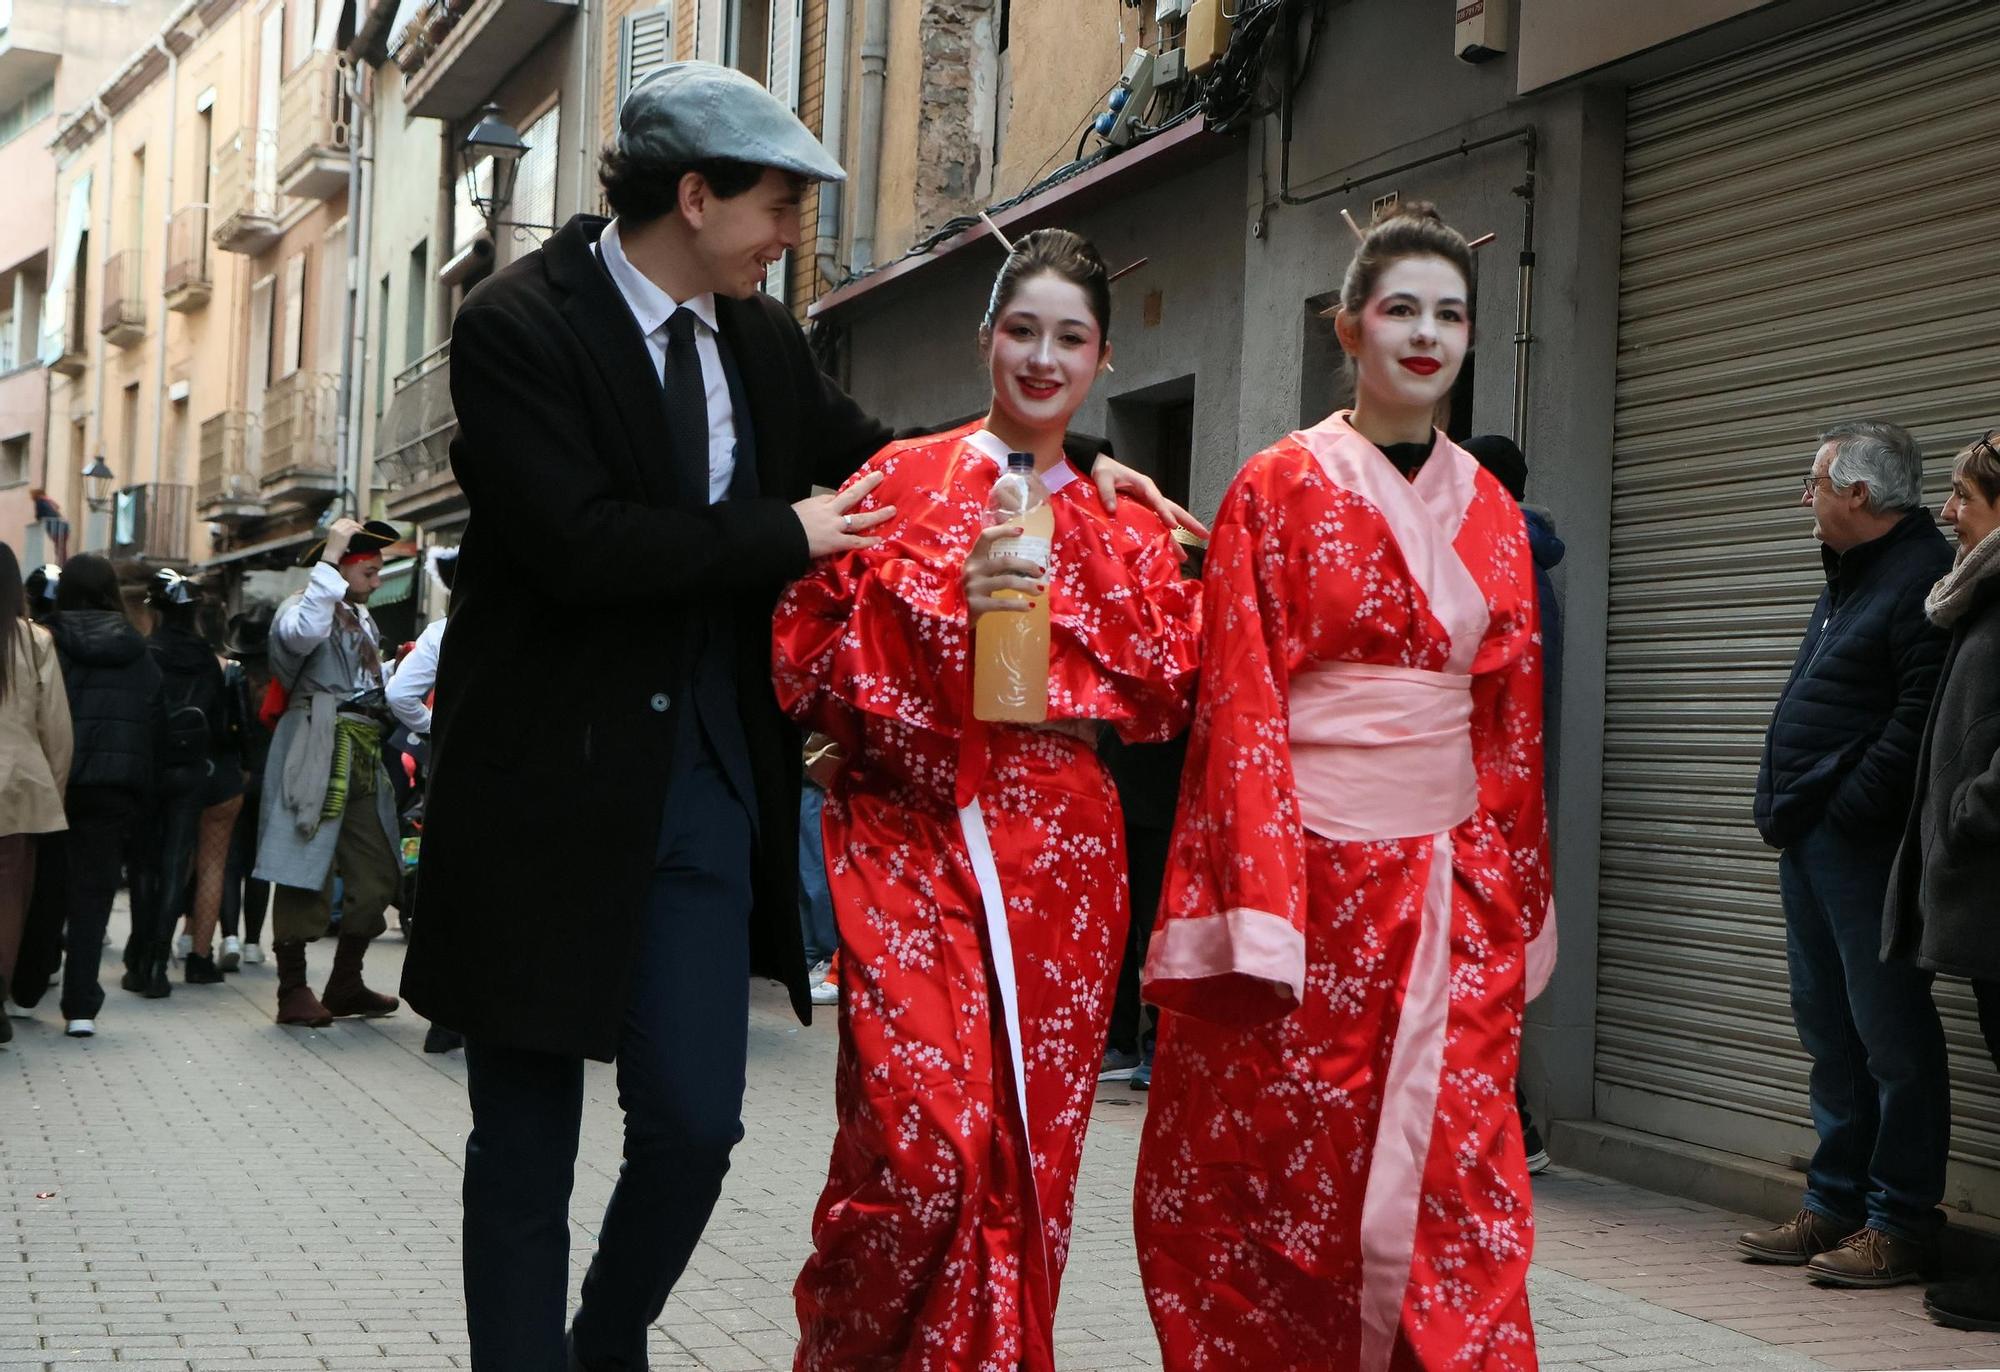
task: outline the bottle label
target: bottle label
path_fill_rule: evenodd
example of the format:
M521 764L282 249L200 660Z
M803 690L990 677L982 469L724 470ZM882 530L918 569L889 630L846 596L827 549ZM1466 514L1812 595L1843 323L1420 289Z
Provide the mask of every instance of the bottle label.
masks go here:
M1032 563L1046 572L1050 564L1052 548L1052 540L1048 538L1023 535L996 541L991 548L991 555L997 558L1015 558Z

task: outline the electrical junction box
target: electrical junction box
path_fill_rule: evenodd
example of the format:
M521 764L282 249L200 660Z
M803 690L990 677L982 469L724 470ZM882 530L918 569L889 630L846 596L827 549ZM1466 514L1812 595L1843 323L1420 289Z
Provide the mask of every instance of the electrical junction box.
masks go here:
M1162 23L1183 17L1188 13L1192 0L1157 0L1155 12L1155 20Z
M1470 63L1481 63L1498 57L1506 51L1508 38L1509 0L1460 0L1455 16L1454 53L1460 60Z
M1156 89L1156 58L1144 48L1134 50L1117 87L1112 90L1106 111L1098 115L1093 125L1095 133L1106 143L1114 147L1125 147L1134 140L1134 128L1140 120Z
M1178 48L1160 53L1156 61L1154 79L1155 87L1164 88L1177 84L1186 77L1185 53Z
M1223 0L1191 0L1186 9L1185 37L1182 51L1188 73L1202 73L1212 66L1229 45L1231 30Z

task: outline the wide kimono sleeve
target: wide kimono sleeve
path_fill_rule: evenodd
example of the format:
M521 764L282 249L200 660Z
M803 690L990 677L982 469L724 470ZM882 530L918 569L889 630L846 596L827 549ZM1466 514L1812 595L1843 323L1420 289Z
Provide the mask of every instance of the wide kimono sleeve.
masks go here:
M773 621L773 678L779 704L794 719L833 738L850 760L862 757L868 738L910 731L956 740L968 691L969 640L960 568L944 550L952 526L968 516L923 476L935 465L925 450L894 444L864 465L854 481L880 470L886 479L856 507L859 512L896 504L899 512L887 535L874 547L820 560L782 596ZM920 779L952 789L948 775ZM941 760L936 750L921 749L929 761ZM976 526L978 506L969 513Z
M1058 550L1057 595L1052 603L1050 718L1097 721L1112 726L1127 743L1163 742L1179 735L1189 724L1199 660L1202 584L1183 575L1181 549L1157 517L1127 501L1116 515L1103 514L1092 489L1081 497L1098 517L1073 529Z
M1220 1023L1254 1024L1282 1016L1301 1003L1305 974L1305 841L1296 797L1289 740L1288 567L1288 540L1283 502L1260 488L1262 469L1254 460L1238 477L1217 517L1205 569L1200 687L1164 890L1145 970L1145 996L1165 1009Z
M1472 740L1480 803L1508 849L1508 864L1525 940L1532 943L1541 933L1553 899L1544 778L1544 664L1531 554L1519 509L1496 487L1484 491L1468 517L1489 526L1488 555L1474 560L1491 569L1480 574L1493 615L1473 667Z

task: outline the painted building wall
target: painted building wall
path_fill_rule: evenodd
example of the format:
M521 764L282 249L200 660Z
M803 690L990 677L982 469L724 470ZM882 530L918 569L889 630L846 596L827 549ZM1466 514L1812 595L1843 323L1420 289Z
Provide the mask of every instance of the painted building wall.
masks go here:
M369 314L365 353L359 364L363 394L364 453L372 467L377 425L397 375L443 341L449 326L443 307L447 293L435 278L449 251L449 208L455 166L447 167L444 153L445 128L439 121L409 118L402 101L405 78L393 62L375 68L372 133L374 161L368 281L363 283L363 299Z
M10 42L16 47L54 54L52 111L0 149L0 186L7 187L7 211L0 215L0 279L24 269L45 284L51 248L57 234L56 163L47 146L65 112L79 108L171 14L178 0L133 0L116 6L79 0L15 0L10 18ZM25 546L24 531L33 514L29 488L50 483L49 455L66 451L48 444L48 377L36 360L40 330L38 302L21 295L16 301L16 326L22 342L14 369L0 374L0 440L26 436L30 455L27 479L0 488L0 536L20 549ZM65 503L65 512L80 526L80 510Z

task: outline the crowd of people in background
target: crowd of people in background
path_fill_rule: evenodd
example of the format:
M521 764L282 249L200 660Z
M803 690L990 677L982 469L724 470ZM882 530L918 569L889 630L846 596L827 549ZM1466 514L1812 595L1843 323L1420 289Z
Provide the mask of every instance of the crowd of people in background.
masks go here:
M59 1009L68 1037L95 1037L106 1002L101 959L118 891L129 891L130 918L117 985L142 1000L166 999L180 985L211 986L266 959L267 916L279 974L277 1023L323 1027L336 1015L381 1016L399 1007L360 981L361 959L391 906L413 919L414 872L405 883L404 833L419 827L428 696L443 619L404 653L386 652L364 605L396 530L339 520L309 555L305 589L280 604L259 603L230 615L198 579L168 567L125 581L109 560L85 553L23 572L11 548L0 545L0 832L0 996L22 1011L35 1009L59 980ZM337 940L332 972L321 993L305 985L305 943L330 933ZM448 590L456 549L434 550L430 573ZM456 1036L434 1027L425 1048L442 1053L459 1046ZM12 1038L12 1023L0 1016L0 1043Z

